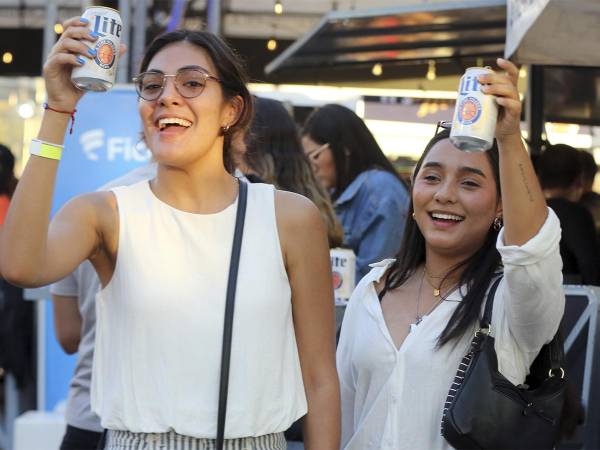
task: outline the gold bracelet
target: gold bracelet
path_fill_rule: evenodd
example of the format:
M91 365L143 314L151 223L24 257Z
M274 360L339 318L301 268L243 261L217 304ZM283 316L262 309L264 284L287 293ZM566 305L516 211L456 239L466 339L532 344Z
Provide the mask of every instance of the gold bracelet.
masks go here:
M61 145L50 143L36 139L33 139L30 145L29 152L32 155L47 158L47 159L60 160L62 155L63 146Z

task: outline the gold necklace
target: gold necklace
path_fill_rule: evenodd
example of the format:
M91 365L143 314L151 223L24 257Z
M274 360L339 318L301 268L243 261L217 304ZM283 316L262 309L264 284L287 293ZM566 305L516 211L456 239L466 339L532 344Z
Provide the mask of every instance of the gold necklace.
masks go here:
M433 290L433 293L434 297L440 297L441 295L441 290L443 283L447 278L448 277L448 273L444 275L438 276L431 275L428 270L426 266L424 266L424 274L426 274L427 282ZM430 278L436 280L442 280L439 285L440 286L435 286L430 280Z
M426 270L424 267L423 271L419 286L417 302L415 323L411 325L418 326L422 321L424 316L429 315L441 302L445 301L447 296L452 292L456 285L451 286L444 296L441 295L441 285L437 289L428 279L428 283L434 290L433 294L436 300L432 306L426 314L422 315L420 313L421 297L422 293L423 281L426 277Z
M426 279L431 288L433 288L433 293L434 297L440 297L441 295L441 288L443 281L443 279L439 286L435 286L428 278L429 274L424 270L425 273L427 273Z

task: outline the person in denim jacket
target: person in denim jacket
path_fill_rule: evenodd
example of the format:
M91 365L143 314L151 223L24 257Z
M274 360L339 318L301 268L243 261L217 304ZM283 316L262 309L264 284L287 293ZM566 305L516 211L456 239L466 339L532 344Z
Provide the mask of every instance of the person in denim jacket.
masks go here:
M352 249L356 255L356 283L369 271L369 264L379 261L394 254L399 250L404 228L409 200L408 190L364 123L356 114L349 109L340 105L328 104L313 112L307 119L304 125L302 142L306 153L312 164L318 179L331 194L337 214L344 228L344 246Z

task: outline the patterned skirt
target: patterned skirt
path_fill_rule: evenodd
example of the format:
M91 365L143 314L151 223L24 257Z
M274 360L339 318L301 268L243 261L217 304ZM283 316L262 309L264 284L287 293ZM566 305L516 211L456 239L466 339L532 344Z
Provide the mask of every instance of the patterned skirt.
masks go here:
M165 433L138 433L126 431L121 431L109 430L107 434L105 450L214 450L216 447L216 439L211 439L195 438L178 434L173 431ZM257 437L253 437L225 440L224 446L224 450L286 450L287 447L286 440L283 433L274 433Z

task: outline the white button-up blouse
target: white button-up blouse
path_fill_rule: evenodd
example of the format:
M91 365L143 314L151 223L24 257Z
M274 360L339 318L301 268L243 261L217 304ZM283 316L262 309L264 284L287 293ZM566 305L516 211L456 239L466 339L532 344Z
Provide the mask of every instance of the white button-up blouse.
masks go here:
M346 311L337 352L337 362L341 387L342 411L342 449L349 450L420 450L451 449L440 433L443 406L460 361L468 349L473 333L467 333L454 344L449 342L440 349L435 349L437 338L445 327L462 296L463 288L456 290L416 326L397 350L386 326L374 284L382 277L393 260L386 260L376 264L355 289ZM500 372L514 384L522 383L541 347L552 339L558 328L564 309L559 241L561 233L559 221L550 208L547 219L537 235L521 246L504 246L502 229L496 242L504 267L504 277L496 291L492 316L492 329Z

